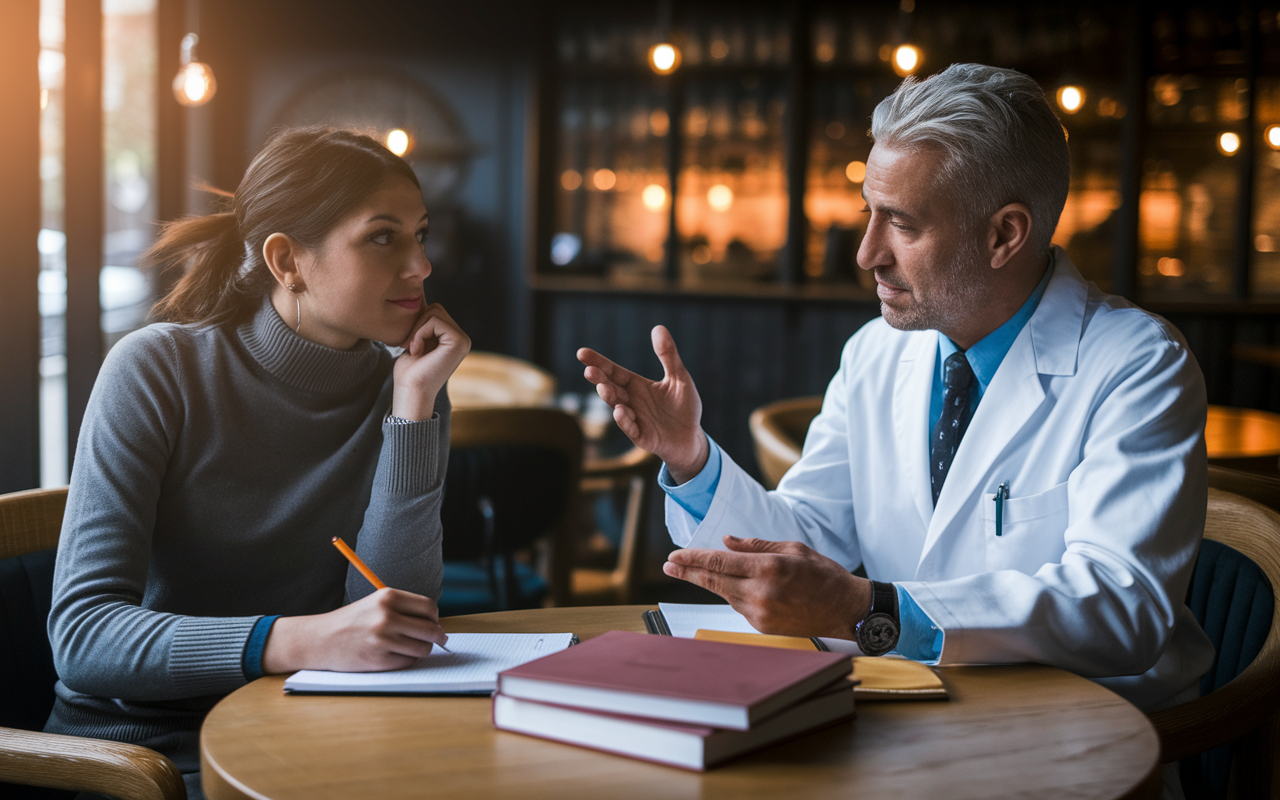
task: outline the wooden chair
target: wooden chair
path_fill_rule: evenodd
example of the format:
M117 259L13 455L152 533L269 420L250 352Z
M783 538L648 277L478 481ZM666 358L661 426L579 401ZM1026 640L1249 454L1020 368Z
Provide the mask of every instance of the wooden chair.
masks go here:
M760 407L753 411L749 419L749 426L754 442L763 485L768 489L774 489L786 472L800 457L804 440L810 424L821 408L822 395L780 400Z
M576 566L572 572L572 602L579 605L631 604L636 602L643 579L645 544L652 493L656 486L656 477L662 462L655 456L636 447L621 456L597 460L584 466L581 487L583 494L627 489L626 509L616 563L612 570Z
M506 583L508 592L516 590L514 555L539 540L547 543L547 579L550 602L558 606L569 603L582 465L583 434L574 416L555 408L457 408L452 415L450 470L445 483L445 550L447 559L451 550L475 558L488 546L490 554L506 560ZM529 487L546 483L542 491L556 493L541 520L532 519L538 515L527 495ZM476 528L483 526L488 544L476 541ZM477 525L477 516L461 517L450 509L462 508L465 515L477 515L483 521ZM482 457L466 464L468 452ZM465 462L467 476L454 471ZM450 525L450 519L470 519L461 524ZM491 467L496 474L484 474Z
M1208 469L1209 487L1239 495L1280 513L1280 477L1235 469L1211 464Z
M0 794L7 798L22 791L2 784L96 793L127 800L185 800L187 795L181 774L168 758L148 748L128 744L0 726ZM4 613L10 604L23 605L28 613L39 602L23 595L47 594L52 581L52 551L57 545L66 499L66 488L0 494L0 574L15 579L0 588L0 613L11 627L23 622ZM26 676L55 677L49 652L23 652L7 667ZM4 686L8 695L47 696L46 718L53 702L52 680L47 685ZM26 620L28 631L33 622L42 630L46 619ZM36 658L48 659L47 665L31 663ZM23 581L44 586L18 587Z
M1280 704L1280 604L1274 601L1274 587L1280 586L1280 514L1240 496L1210 488L1204 541L1189 594L1189 603L1218 649L1213 667L1202 683L1201 698L1149 715L1161 739L1163 762L1181 761L1235 742L1234 765L1226 763L1238 797L1267 797L1270 790L1273 719ZM1252 660L1238 646L1238 639L1256 635L1265 630L1265 638ZM1255 564L1270 585L1260 581L1248 595L1244 591L1246 570ZM1258 608L1269 609L1269 619L1258 619ZM1219 789L1225 789L1226 774L1219 774ZM1204 619L1206 603L1212 619ZM1183 775L1189 767L1184 761Z
M514 357L489 352L473 351L466 356L448 381L448 392L452 406L458 408L525 407L549 407L556 403L556 380L550 373L534 364Z

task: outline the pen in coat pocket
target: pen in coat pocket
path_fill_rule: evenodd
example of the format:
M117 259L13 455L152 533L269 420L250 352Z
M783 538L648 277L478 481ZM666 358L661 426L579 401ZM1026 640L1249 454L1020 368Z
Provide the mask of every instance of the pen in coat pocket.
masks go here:
M1004 503L1008 498L1009 494L1008 485L1008 481L1001 483L998 487L994 497L995 507L995 534L997 537L1002 536L1003 510Z

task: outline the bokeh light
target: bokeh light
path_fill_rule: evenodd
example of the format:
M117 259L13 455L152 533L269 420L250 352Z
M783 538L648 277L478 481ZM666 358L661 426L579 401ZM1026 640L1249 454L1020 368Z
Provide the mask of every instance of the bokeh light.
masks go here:
M892 60L895 72L900 76L904 76L914 73L919 67L923 57L921 50L916 46L904 43L894 50Z
M680 65L681 55L679 49L670 43L664 42L654 45L649 51L649 63L654 72L661 74L670 74Z
M663 210L666 206L667 200L667 192L665 188L657 184L650 184L643 189L642 194L642 202L647 210L655 212Z
M1057 102L1061 109L1068 114L1075 114L1083 107L1086 97L1085 91L1081 87L1070 85L1058 88L1057 95Z
M398 156L402 156L409 150L410 138L406 131L398 128L390 131L386 137L386 145L389 150Z
M734 199L734 194L731 188L723 184L717 184L709 188L707 195L707 201L712 210L721 213L728 211L732 206Z
M613 188L617 182L617 176L611 169L603 168L595 171L592 180L594 187L602 191L607 191Z
M182 67L174 78L173 89L176 98L180 104L190 107L200 106L208 102L216 92L217 84L212 70L207 64L200 62L191 62Z

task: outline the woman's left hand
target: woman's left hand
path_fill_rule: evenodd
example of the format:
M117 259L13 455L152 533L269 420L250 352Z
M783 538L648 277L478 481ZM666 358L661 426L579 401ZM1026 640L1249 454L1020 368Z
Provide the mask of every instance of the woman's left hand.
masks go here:
M395 416L409 420L425 420L433 417L436 396L470 350L471 341L439 303L432 303L422 310L411 334L400 346L405 349L394 365L394 386L392 412Z

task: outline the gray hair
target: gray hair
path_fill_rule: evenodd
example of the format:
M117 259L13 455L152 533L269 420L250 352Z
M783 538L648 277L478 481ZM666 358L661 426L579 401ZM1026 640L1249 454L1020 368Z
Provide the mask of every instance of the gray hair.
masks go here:
M1021 72L975 64L955 64L921 82L910 76L874 110L870 134L874 142L893 148L935 148L943 154L943 170L936 184L973 211L969 224L979 223L1010 202L1028 205L1033 221L1028 245L1046 253L1067 198L1070 176L1070 160L1065 131L1037 83Z

